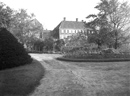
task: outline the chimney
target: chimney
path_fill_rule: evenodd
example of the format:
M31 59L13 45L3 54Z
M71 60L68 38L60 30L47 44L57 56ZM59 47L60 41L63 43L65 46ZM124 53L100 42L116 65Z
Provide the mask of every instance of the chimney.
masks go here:
M78 22L78 18L76 18L76 22Z
M84 20L81 21L84 22Z
M65 18L64 16L63 21L66 21L66 17Z

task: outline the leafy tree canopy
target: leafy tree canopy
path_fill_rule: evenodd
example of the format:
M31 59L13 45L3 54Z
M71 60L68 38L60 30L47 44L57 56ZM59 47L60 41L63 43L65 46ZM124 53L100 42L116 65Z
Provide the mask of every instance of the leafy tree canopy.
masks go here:
M95 33L97 33L97 38L94 42L100 41L101 44L99 46L105 43L110 45L114 47L114 48L118 48L119 46L117 45L119 45L127 41L128 41L128 40L130 36L129 32L130 30L130 7L128 2L122 2L122 3L117 0L100 0L100 3L96 6L94 7L99 10L99 13L95 15L91 14L92 15L87 16L87 19L91 17L94 19L91 22L87 23L87 25L94 29ZM100 34L104 34L104 32L103 32L104 30L106 35L102 35ZM107 38L107 40L103 39L106 38ZM97 29L98 26L98 31ZM109 35L109 39L108 37ZM114 41L114 45L113 43ZM97 44L99 44L98 42ZM105 31L106 30L108 31ZM105 37L102 37L103 36ZM108 42L109 41L111 42Z
M10 7L1 2L0 3L0 27L9 28L11 24L12 17L13 11Z

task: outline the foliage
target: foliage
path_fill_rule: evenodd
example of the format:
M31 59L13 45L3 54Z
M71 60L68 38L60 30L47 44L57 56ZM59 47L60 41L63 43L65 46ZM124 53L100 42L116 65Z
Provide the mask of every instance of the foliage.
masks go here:
M82 50L76 50L78 51L71 52L64 54L63 58L64 56L64 58L75 59L87 59L85 60L89 59L87 60L96 59L103 59L101 60L106 59L111 59L118 58L116 59L125 58L123 59L127 58L130 58L130 54L122 53L117 53L119 54L112 53L107 51L107 54L106 52L106 50L104 54L94 53L87 53L86 51Z
M33 45L34 41L38 40L36 39L41 37L40 36L43 31L43 27L41 23L36 19L34 14L29 14L28 15L27 10L23 9L15 10L12 9L6 5L4 3L0 2L0 27L2 27L6 28L17 38L19 42L26 46L27 48L32 49L28 47L32 47L34 44Z
M26 11L27 10L21 9L18 11L17 10L13 16L13 20L14 19L12 22L12 26L11 30L19 40L21 43L26 44L29 42L30 38L32 39L33 38L40 37L40 34L43 30L42 24L36 19L35 18L33 14L29 15Z
M126 44L122 44L120 48L118 49L121 53L125 53L129 54L130 52L130 44L128 43Z
M67 38L66 38L64 46L62 46L61 51L64 53L68 52L67 53L69 52L78 50L86 46L87 46L88 42L87 41L87 36L85 34L81 33L77 33L77 34L70 36Z
M53 50L57 51L61 51L63 46L64 46L65 43L63 39L59 39L54 42L54 47L55 49Z
M74 51L83 50L89 52L90 51L91 53L92 50L95 51L97 50L97 45L93 43L88 43L88 41L89 37L84 33L80 32L82 33L78 33L72 36L68 37L65 41L65 45L63 47L62 45L62 49L61 47L63 53L74 52Z
M11 25L12 17L13 11L10 7L6 5L1 2L0 3L0 27L9 28Z
M45 44L44 49L46 51L52 51L54 47L54 45L53 47L54 42L53 38L49 37L51 38L46 38L44 41L44 46Z
M102 45L105 45L111 47L109 46L113 46L111 45L115 42L114 41L108 29L109 28L104 28L100 29L100 30L98 34L94 34L88 37L88 41L89 43L93 43L97 44L99 49L100 49Z
M44 46L44 41L37 39L39 40L35 40L33 44L33 50L37 51L41 51L42 53Z
M30 64L32 61L31 57L28 55L24 48L17 40L9 31L6 30L8 29L2 28L0 30L0 70L4 69L11 68L27 64Z
M88 16L87 18L93 17L92 18L94 19L90 22L86 24L92 27L97 35L91 38L97 37L96 36L98 37L94 40L94 43L96 43L100 46L104 44L105 44L109 46L114 47L116 49L122 44L127 41L128 41L128 40L130 36L128 32L130 31L130 25L129 27L130 23L130 7L128 3L129 2L125 2L121 3L117 1L119 0L101 0L101 1L95 8L99 10L99 13L97 15L93 15L93 14ZM99 35L103 33L101 32L103 31L106 33L103 35ZM105 41L104 38L107 38ZM107 31L104 31L106 30L107 28ZM104 29L105 27L105 30Z
M65 45L68 46L79 47L86 46L87 43L88 45L87 37L88 39L87 35L81 32L78 32L77 34L70 36L65 40Z
M114 53L119 54L120 53L119 50L111 48L109 48L101 50L102 55L103 54L107 54L105 55L110 54L116 54Z

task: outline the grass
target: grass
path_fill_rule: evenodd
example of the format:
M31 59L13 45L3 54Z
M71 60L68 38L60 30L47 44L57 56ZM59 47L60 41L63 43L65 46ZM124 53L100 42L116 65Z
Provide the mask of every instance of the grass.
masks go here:
M54 59L47 60L47 59L43 61L40 62L43 62L47 72L45 76L41 81L41 84L31 96L129 96L130 94L130 70L129 72L130 66L129 62L107 62L97 63L73 62L68 62L53 60Z
M27 96L27 94L28 94L33 91L34 91L35 88L38 84L39 86L39 81L42 77L44 74L45 69L44 71L44 69L38 61L34 60L32 60L34 61L30 64L14 68L6 70L0 71L0 96Z

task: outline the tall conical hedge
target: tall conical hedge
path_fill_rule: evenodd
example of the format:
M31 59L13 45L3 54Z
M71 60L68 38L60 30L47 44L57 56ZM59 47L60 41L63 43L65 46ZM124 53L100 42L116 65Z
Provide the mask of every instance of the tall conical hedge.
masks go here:
M28 55L28 54L24 48L22 44L20 44L16 38L5 28L0 28L0 70L7 69L7 68L11 68L27 64L30 64L32 61L32 59L30 55Z

